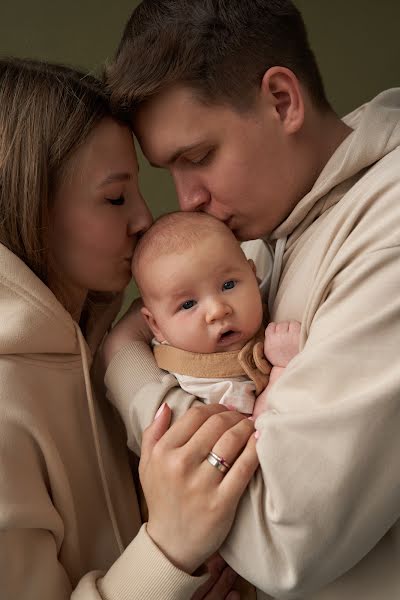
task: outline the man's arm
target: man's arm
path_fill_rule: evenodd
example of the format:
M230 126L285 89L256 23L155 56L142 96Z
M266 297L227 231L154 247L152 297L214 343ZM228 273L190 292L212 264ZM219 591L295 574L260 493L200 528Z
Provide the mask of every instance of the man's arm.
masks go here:
M270 391L267 411L257 419L257 428L260 433L257 449L261 467L241 502L234 525L221 553L234 569L271 595L284 598L306 597L348 571L368 554L400 517L399 459L400 455L400 372L398 358L398 347L400 336L400 296L398 282L400 247L394 247L363 254L335 277L325 300L314 315L305 345Z
M357 564L383 537L400 515L400 488L398 481L400 447L399 424L400 371L397 360L400 331L400 297L398 285L399 246L363 254L335 277L325 299L313 316L304 348L294 359L271 391L268 411L256 421L259 431L258 452L261 468L242 499L234 526L221 552L229 564L239 573L272 596L295 597L308 594L334 580ZM108 375L125 374L125 379L136 379L139 386L144 383L147 375L158 376L158 383L148 383L141 389L131 383L124 386L126 414L140 444L140 431L150 420L158 405L165 399L180 414L195 400L177 388L172 376L164 376L156 367L150 349L143 343L141 349L134 345L121 351L125 367L119 370L111 363Z

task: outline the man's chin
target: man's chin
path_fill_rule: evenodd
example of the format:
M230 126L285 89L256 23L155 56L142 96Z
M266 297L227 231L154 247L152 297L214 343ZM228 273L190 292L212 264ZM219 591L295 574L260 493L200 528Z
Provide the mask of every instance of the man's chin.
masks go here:
M250 238L247 237L241 230L242 229L231 229L232 232L236 239L240 242L249 240Z
M240 242L251 241L249 240L259 239L261 236L254 234L243 232L239 230L232 230L232 232L237 240Z

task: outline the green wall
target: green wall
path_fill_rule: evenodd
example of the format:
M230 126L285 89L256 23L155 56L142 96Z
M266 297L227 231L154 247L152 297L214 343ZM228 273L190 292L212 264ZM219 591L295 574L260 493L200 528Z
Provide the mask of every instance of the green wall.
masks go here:
M319 62L328 95L339 114L344 114L372 97L382 89L400 85L400 1L394 0L295 0L305 19L311 43ZM92 0L69 0L65 3L58 0L0 0L0 54L40 58L63 62L93 71L98 70L104 60L112 56L127 18L138 2L126 0L118 0L114 4ZM155 215L177 208L172 184L168 174L152 169L141 159L140 181L143 193Z
M343 114L370 98L382 89L400 84L400 0L296 0L297 4L303 14L309 30L310 40L320 64L328 94L339 114ZM127 0L117 0L111 8L111 3L92 0L71 0L64 2L57 0L0 0L0 54L33 57L59 61L96 71L107 57L111 57L119 39L123 26L129 15L138 2ZM140 176L143 192L155 215L176 207L172 183L168 175L142 164Z

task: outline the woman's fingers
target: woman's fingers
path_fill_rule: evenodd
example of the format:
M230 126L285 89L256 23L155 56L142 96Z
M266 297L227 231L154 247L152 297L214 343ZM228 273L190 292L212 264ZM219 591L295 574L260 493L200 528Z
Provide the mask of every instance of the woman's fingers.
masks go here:
M256 439L253 433L249 439L245 447L242 452L234 462L229 470L225 475L220 485L220 491L225 497L225 502L231 502L233 497L238 499L243 493L256 470L259 464L259 462L256 450Z
M200 462L207 457L208 453L212 450L216 452L215 447L223 446L227 450L229 445L229 454L233 460L247 441L248 437L254 429L254 424L242 414L236 411L224 411L209 417L192 437L186 445L187 451L193 453ZM237 430L241 433L236 434Z
M165 402L160 408L154 420L151 425L147 427L143 434L141 450L141 459L140 464L142 469L145 469L150 458L153 449L156 444L165 433L170 425L171 417L171 409Z
M191 407L183 416L182 415L164 436L162 441L164 449L174 449L185 445L210 417L219 413L229 413L224 405L216 404Z
M254 432L254 423L251 419L244 418L220 435L212 447L212 452L223 459L230 465L232 465L245 447L250 437Z

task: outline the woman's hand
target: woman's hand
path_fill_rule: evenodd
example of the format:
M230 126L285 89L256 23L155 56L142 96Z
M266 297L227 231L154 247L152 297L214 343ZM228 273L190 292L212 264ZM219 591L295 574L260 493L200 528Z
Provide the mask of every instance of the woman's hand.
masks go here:
M102 350L105 368L107 368L113 357L120 349L133 341L143 341L150 343L153 336L144 319L140 311L143 305L141 298L137 298L132 304L126 313L106 337Z
M148 534L163 552L176 566L189 573L193 573L204 561L218 550L230 530L239 500L258 465L258 459L256 454L253 421L238 412L228 410L222 405L197 406L192 408L166 431L170 421L171 411L165 403L152 425L144 432L139 472L149 511ZM211 450L232 465L226 475L209 463L207 458Z

